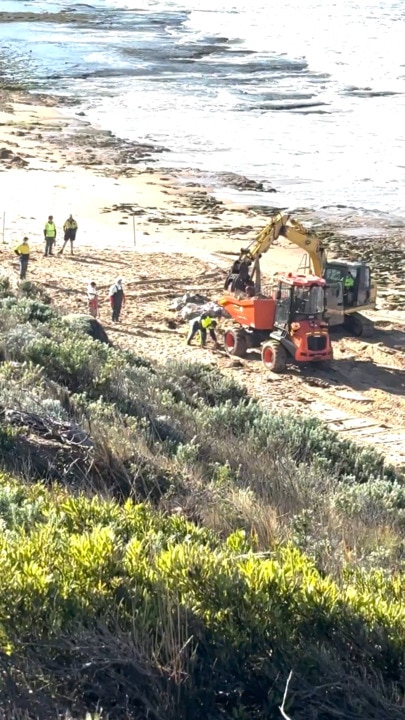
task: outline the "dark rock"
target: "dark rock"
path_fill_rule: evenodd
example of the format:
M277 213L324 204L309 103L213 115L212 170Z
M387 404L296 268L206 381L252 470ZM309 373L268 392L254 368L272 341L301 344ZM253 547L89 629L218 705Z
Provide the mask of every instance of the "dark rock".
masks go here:
M86 314L69 314L63 317L64 322L68 323L72 329L80 331L98 341L110 345L112 344L100 322L91 316Z
M0 159L7 159L11 157L13 153L12 152L12 151L6 148L1 148L0 151Z
M224 173L218 173L222 183L228 186L239 190L246 191L269 192L276 192L276 189L271 186L267 181L256 181L239 174L223 172Z
M24 159L17 155L11 159L11 161L12 163L21 167L24 167L29 165L28 161L24 160Z

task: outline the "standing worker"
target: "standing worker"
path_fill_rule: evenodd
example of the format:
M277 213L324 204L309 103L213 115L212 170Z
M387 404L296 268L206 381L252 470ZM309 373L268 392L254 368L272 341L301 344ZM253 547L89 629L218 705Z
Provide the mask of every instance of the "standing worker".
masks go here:
M94 281L89 284L87 290L88 304L88 308L89 314L96 318L97 318L98 314L98 295L96 283Z
M200 344L202 348L206 346L207 332L208 331L212 340L213 340L215 349L218 347L218 343L215 329L217 326L217 321L209 316L207 313L203 313L200 317L195 318L190 321L190 327L186 342L187 345L190 345L193 338L199 331L200 335Z
M62 254L65 248L68 241L70 241L71 251L71 255L73 255L73 245L75 240L78 227L77 223L71 214L66 221L63 227L64 231L64 242L62 247L58 254Z
M114 284L110 288L109 294L110 302L112 310L112 322L118 322L122 308L125 304L125 297L124 292L122 286L123 281L122 278L117 278Z
M15 248L14 253L19 256L20 268L20 278L21 280L25 279L27 271L30 251L27 237L24 237L22 243Z
M53 247L56 241L56 228L55 224L53 220L53 216L49 216L46 224L44 229L45 247L45 251L44 256L53 255Z

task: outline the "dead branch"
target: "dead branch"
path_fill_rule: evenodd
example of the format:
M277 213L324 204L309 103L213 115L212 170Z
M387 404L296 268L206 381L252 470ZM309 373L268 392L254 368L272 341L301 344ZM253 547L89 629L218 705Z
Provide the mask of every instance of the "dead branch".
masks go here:
M285 704L287 697L290 682L292 678L293 673L294 672L290 671L286 684L284 692L282 704L279 707L280 712L284 720L291 720L285 711Z
M62 443L70 445L78 445L84 447L92 447L93 443L90 439L89 435L74 423L63 423L54 420L48 416L42 416L35 413L5 409L2 414L7 423L11 425L30 428L35 434L39 435L48 440L56 440Z

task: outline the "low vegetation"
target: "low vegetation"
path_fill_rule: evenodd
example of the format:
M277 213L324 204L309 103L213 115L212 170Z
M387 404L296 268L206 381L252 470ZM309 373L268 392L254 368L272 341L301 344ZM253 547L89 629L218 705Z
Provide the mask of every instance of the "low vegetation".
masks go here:
M84 718L88 712L102 718L137 720L271 720L278 717L289 672L293 672L283 710L293 720L357 719L390 720L404 719L405 579L405 490L401 470L387 465L379 454L342 441L319 421L267 412L237 384L207 366L173 362L159 367L137 356L92 339L90 325L67 323L32 284L16 297L8 286L0 288L0 410L2 418L0 429L0 703L4 718Z

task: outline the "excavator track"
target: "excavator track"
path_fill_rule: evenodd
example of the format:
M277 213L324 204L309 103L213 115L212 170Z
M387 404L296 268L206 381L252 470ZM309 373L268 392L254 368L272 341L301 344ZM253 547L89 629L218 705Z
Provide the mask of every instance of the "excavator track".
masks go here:
M345 320L344 324L351 333L357 337L368 338L373 336L374 332L374 323L370 319L359 313L356 312L349 315L345 316Z

